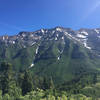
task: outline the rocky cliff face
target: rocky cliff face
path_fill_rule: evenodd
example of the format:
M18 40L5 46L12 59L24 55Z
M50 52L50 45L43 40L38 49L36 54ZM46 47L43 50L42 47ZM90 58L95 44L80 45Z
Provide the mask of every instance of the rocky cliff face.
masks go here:
M19 43L21 44L23 48L30 46L32 46L38 42L39 42L44 39L49 40L53 40L57 41L60 37L61 38L64 40L64 36L65 36L73 40L74 41L76 41L82 44L83 44L83 46L89 49L93 50L98 51L99 54L100 48L99 50L100 36L100 30L99 28L95 29L82 29L75 31L69 28L55 27L57 28L51 29L43 29L33 32L21 32L17 35L13 36L1 36L0 39L0 43L5 43L5 45L10 46L8 45L12 44L14 45Z

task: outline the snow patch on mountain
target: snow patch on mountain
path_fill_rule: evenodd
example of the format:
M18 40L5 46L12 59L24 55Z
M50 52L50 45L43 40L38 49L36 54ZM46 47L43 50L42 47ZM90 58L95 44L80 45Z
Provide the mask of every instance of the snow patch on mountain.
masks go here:
M87 37L81 34L77 34L77 37L80 38L85 38Z
M57 40L57 37L55 37L55 40Z
M58 31L62 32L62 29L60 28L56 28L56 31Z
M89 49L90 49L92 48L88 46L87 43L87 37L88 33L84 31L83 31L80 33L76 34L76 36L77 37L73 36L67 32L64 33L66 34L64 35L69 36L70 39L73 39L83 44L84 46L85 47ZM84 35L83 36L83 34L84 34Z
M26 37L26 33L25 35L23 32L22 37Z
M66 37L68 34L68 32L65 32Z
M62 37L62 40L64 40L64 37Z
M28 67L30 68L34 67L34 63L33 63Z
M59 57L56 59L60 60L60 57Z
M30 45L32 46L37 42L34 42Z
M25 44L23 47L24 48L26 48Z
M12 41L13 44L15 44L15 41Z
M96 29L94 29L98 35L100 32L100 31Z
M100 36L97 37L100 38Z
M48 31L49 30L44 31L47 33Z
M81 33L87 36L88 34L88 32L84 31L81 32Z
M37 55L38 53L38 51L39 47L37 47L36 52Z
M83 43L84 45L87 49L91 49L92 48L88 46L86 42Z
M55 32L56 31L52 31L53 35Z
M57 34L56 36L58 37L60 35Z
M35 35L31 34L30 37L33 37Z
M60 52L60 50L57 51L61 54L62 54L64 50L63 48Z
M76 40L74 41L76 44L76 41L80 42L81 41L67 32L65 32L65 35L70 39Z
M9 39L8 43L13 44L15 44L17 42L10 40Z
M44 35L45 32L44 29L41 29L41 31Z

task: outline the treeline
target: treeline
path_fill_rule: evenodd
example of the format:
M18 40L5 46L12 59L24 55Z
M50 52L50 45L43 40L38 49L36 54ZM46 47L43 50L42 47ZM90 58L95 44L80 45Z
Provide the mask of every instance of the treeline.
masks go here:
M71 82L75 84L69 85L69 87L64 84L63 86L58 89L59 88L55 87L52 77L47 79L46 77L42 78L37 79L39 78L38 77L34 78L32 77L31 73L27 70L23 72L19 73L14 72L12 68L12 65L8 63L4 62L3 62L0 67L0 100L98 100L100 99L96 99L91 97L87 97L84 95L83 95L78 92L75 94L75 89L76 88L72 89L74 85L77 83ZM73 93L70 93L69 94L68 89L72 91L74 91ZM94 77L96 77L95 75ZM81 82L80 80L79 82ZM64 88L66 89L63 89Z

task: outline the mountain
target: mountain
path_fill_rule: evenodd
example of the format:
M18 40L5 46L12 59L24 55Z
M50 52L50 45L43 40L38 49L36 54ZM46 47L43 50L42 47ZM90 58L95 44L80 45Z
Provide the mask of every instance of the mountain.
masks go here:
M70 81L77 78L82 77L82 75L83 75L99 72L100 68L100 46L99 48L100 40L100 30L99 28L95 29L81 29L76 31L69 28L57 27L50 29L43 29L33 32L21 32L17 35L13 36L1 36L0 39L0 62L4 61L11 62L13 65L13 69L17 71L21 71L26 69L30 69L34 76L35 75L41 76L52 77L55 81L56 82L60 83L63 82Z

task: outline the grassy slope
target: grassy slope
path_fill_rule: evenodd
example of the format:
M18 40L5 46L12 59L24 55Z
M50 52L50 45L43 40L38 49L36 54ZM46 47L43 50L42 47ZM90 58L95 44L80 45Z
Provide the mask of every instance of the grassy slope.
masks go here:
M59 54L59 45L62 43L59 41L55 42L55 43L52 41L51 45L47 46L49 45L46 43L44 47L44 49L46 45L47 50L41 49L40 48L40 52L43 52L39 54L39 58L35 64L35 66L32 71L33 71L34 75L38 75L43 76L52 77L55 81L55 82L59 84L60 82L60 84L65 81L69 81L78 77L82 75L82 74L88 72L86 73L93 71L95 72L97 70L95 64L94 62L93 64L93 60L95 59L90 59L88 52L90 52L85 48L84 48L78 44L73 43L72 41L66 38L65 45L62 45L62 48L64 48L63 54L61 55L61 59L59 60L57 60L57 58ZM50 46L50 50L49 48Z
M21 45L16 44L18 45L9 45L8 47L4 47L6 46L2 44L2 45L0 49L0 62L5 61L9 62L13 64L13 67L15 71L23 70L29 67L32 63L34 59L35 55L35 51L37 46L35 45L31 47L26 48L22 48Z

